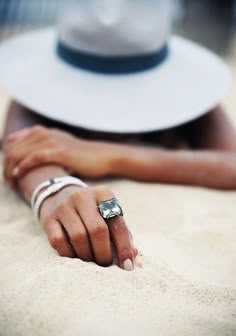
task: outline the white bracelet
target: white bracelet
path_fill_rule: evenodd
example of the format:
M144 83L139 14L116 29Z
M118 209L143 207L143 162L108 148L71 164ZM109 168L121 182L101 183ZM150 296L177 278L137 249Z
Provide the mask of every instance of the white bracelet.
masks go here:
M40 195L36 201L32 208L34 213L35 220L39 220L39 214L41 206L44 200L52 195L56 193L62 189L66 186L72 185L76 185L82 187L87 187L87 185L79 179L71 177L66 177L60 182L58 182L51 185L43 192Z
M87 187L87 184L85 183L81 180L80 179L69 176L63 176L65 177L53 178L48 180L41 183L34 191L31 198L31 207L33 208L38 195L41 190L52 185L63 181L66 179L66 180L70 179L72 181L76 180L77 182L80 181L81 185L81 187Z

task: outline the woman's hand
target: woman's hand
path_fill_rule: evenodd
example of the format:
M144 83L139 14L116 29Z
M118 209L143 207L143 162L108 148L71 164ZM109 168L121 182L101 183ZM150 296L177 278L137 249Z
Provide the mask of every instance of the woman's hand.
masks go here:
M91 188L82 188L75 186L68 186L43 202L40 212L40 223L48 238L51 245L61 256L72 257L77 257L84 261L93 261L102 266L109 266L112 262L112 256L111 241L113 242L118 261L118 265L125 270L132 270L137 251L133 244L131 235L122 216L117 216L105 221L100 214L97 207L100 201L109 199L115 196L109 189L104 186L100 186Z
M80 139L66 132L55 129L51 129L40 126L35 126L12 134L8 138L4 150L5 151L4 168L4 177L14 188L17 179L33 168L46 164L57 164L65 168L87 177L98 177L103 176L109 173L113 152L110 143L95 141L88 141Z

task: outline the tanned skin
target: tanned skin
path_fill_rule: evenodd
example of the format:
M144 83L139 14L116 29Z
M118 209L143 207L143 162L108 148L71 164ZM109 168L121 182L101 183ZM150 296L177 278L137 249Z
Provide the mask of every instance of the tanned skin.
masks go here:
M32 112L13 101L8 111L2 143L4 152L4 177L11 187L19 190L28 202L34 189L42 182L51 178L69 175L71 171L79 176L96 178L109 175L120 176L142 181L191 185L228 190L236 190L236 132L223 109L219 106L197 120L182 126L163 132L135 135L117 135L97 133L87 131L51 121ZM107 266L112 263L112 255L111 244L114 244L119 266L126 270L132 270L134 266L134 258L138 254L123 216L117 216L105 222L96 209L100 201L114 197L113 192L104 186L82 188L75 186L69 186L45 200L40 211L40 224L53 248L62 256L77 257L85 261L94 261L100 265Z

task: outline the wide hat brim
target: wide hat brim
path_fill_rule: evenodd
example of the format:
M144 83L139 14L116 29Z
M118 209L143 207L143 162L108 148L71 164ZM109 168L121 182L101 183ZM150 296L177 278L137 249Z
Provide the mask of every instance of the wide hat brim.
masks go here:
M172 37L169 42L170 53L166 61L157 67L146 71L133 74L111 75L95 73L70 66L58 58L56 51L57 35L55 29L44 29L34 32L27 33L4 42L0 47L0 82L18 102L46 117L72 125L95 131L122 133L135 133L166 129L188 122L204 114L216 106L226 93L230 81L229 70L219 57L201 46L180 37Z

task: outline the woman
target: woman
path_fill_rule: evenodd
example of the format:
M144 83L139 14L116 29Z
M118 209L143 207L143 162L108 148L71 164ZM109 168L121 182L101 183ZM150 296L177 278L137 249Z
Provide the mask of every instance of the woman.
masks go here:
M132 270L137 252L123 217L122 209L111 190L104 186L86 187L78 178L72 182L66 178L71 172L79 176L95 178L110 175L119 176L141 180L194 185L225 189L236 189L236 134L220 105L205 115L206 110L217 105L229 79L222 63L212 55L199 47L181 39L174 38L168 47L166 43L171 21L170 9L166 1L158 0L147 5L147 1L140 1L135 4L126 1L104 2L81 2L78 8L64 18L57 47L57 54L46 55L48 46L54 45L51 31L30 34L0 49L0 60L3 65L6 60L13 66L9 55L14 55L17 47L19 60L26 58L15 67L14 82L9 71L2 69L2 80L12 92L14 97L24 105L14 102L9 109L4 134L4 176L11 186L21 192L28 201L33 198L32 205L53 248L62 256L77 257L85 261L94 261L100 265L105 266L112 264L111 240L113 242L119 266L126 270ZM31 50L31 62L28 62L28 53L27 47ZM35 113L26 107L34 108ZM61 176L64 182L58 181Z

